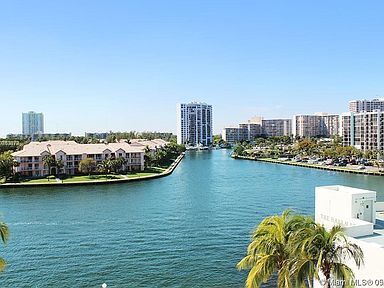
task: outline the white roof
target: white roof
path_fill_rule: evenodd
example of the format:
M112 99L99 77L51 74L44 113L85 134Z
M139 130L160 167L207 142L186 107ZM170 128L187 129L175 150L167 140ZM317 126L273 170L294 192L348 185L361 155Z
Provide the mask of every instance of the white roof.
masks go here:
M331 190L347 194L365 194L369 193L369 194L373 193L376 194L376 192L375 191L362 189L346 186L340 185L333 185L329 186L325 186L315 187L318 188L329 190Z

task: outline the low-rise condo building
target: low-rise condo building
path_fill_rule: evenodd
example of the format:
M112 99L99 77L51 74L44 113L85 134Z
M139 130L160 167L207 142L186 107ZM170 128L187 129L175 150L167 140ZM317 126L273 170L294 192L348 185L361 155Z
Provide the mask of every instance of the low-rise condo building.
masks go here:
M47 141L43 142L32 142L24 146L23 149L12 154L19 165L14 170L24 176L36 177L59 173L71 175L78 173L79 164L81 160L88 158L95 160L97 164L101 164L103 160L110 159L116 159L120 157L126 159L123 169L127 171L144 170L144 150L143 146L137 146L126 143L92 144L79 144L73 141ZM63 166L60 171L48 171L48 167L44 164L43 157L49 155L62 162ZM51 169L57 169L55 166Z

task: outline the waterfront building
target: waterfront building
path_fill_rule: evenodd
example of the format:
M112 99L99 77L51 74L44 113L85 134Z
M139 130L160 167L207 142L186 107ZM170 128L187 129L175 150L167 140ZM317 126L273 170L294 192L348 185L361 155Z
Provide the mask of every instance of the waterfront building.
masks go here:
M335 114L317 113L313 115L294 115L292 123L292 133L294 137L331 137L339 134L340 126L339 122L340 116Z
M344 146L352 146L363 151L371 150L375 151L384 152L384 111L375 111L377 112L345 113L341 114L341 135Z
M240 123L238 127L225 127L222 131L222 139L228 143L233 144L237 142L246 141L253 141L255 138L265 136L291 136L291 119L271 119L265 120L261 117L254 117L244 123Z
M292 132L292 120L290 119L269 119L265 120L262 120L262 134L266 136L290 136Z
M37 113L33 111L31 111L26 113L22 113L22 134L25 135L29 135L31 136L35 134L43 134L44 132L44 118L42 113Z
M185 104L177 104L177 144L185 144L191 146L208 146L212 144L213 140L213 125L212 106L205 103L197 102L193 102Z
M262 136L262 118L260 117L254 117L244 123L240 123L238 127L225 127L222 131L222 139L228 143L233 144L243 141L251 141L258 137Z
M364 281L371 281L369 287L383 287L383 280L382 259L384 259L384 219L383 215L384 207L384 202L376 202L376 192L344 186L336 185L334 186L324 186L315 188L315 221L320 224L324 225L326 229L331 229L335 225L340 225L344 228L349 240L357 245L362 249L364 256L364 263L359 269L349 258L345 262L352 270L355 276L355 280L360 282L360 285L352 285L362 287ZM315 281L314 287L323 287L319 282ZM331 285L336 287L338 285Z
M243 123L239 124L239 130L240 128L239 134L240 132L240 137L244 140L248 141L252 141L256 138L261 136L262 134L262 128L261 123L258 122L253 120L252 118L245 123Z
M384 111L384 98L380 98L382 99L364 100L355 100L349 101L349 111L352 112L356 113L365 112Z
M23 149L12 154L14 158L20 165L15 168L15 172L19 173L24 176L44 176L50 174L61 173L71 175L78 173L79 164L82 159L91 158L96 161L96 164L101 164L103 160L110 159L116 159L121 157L126 160L123 169L127 171L144 170L144 146L137 147L124 142L120 143L98 144L79 144L73 141L45 141L43 142L32 142L24 146ZM56 171L49 173L48 167L44 165L43 157L50 155L64 164L60 171Z
M222 131L222 139L228 143L233 144L238 143L236 142L242 141L242 138L243 136L240 137L240 133L242 134L239 127L224 127Z

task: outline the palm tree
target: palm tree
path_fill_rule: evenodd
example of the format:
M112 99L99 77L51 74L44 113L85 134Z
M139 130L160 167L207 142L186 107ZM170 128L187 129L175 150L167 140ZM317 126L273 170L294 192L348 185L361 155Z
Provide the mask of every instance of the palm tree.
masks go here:
M57 160L55 164L56 164L57 172L58 176L60 176L60 174L62 170L62 169L64 166L64 162L61 160Z
M105 173L105 177L107 178L107 175L110 173L111 169L111 160L107 159L103 160L101 164L98 165L98 170L103 173Z
M258 226L253 233L252 238L252 242L248 245L247 254L237 265L237 269L251 269L245 283L247 288L258 287L263 283L267 282L272 275L277 273L278 279L278 287L292 287L291 280L291 274L289 268L290 259L292 256L292 252L290 240L290 236L299 229L313 225L313 221L311 218L298 215L293 215L290 210L286 210L281 215L277 215L265 218Z
M55 156L50 155L46 155L42 158L44 165L46 165L48 168L48 175L52 174L51 173L51 168L55 167L56 165L56 161L54 157Z
M0 237L3 243L6 243L8 241L9 237L9 230L6 224L2 222L0 222ZM5 267L6 263L4 259L0 257L0 271L3 271Z
M144 161L146 168L150 167L150 165L151 167L154 159L154 157L151 150L148 145L147 145L144 150L145 154L144 155Z
M353 270L345 264L345 260L353 260L358 268L363 262L363 252L359 246L348 241L343 229L339 226L335 226L328 232L324 226L317 224L312 228L305 227L298 230L292 238L292 243L296 243L296 245L291 246L296 257L291 260L291 272L297 282L296 283L297 287L305 286L305 282L311 285L313 277L318 280L327 288L331 287L330 280L332 279L346 281L343 283L350 283L354 278Z

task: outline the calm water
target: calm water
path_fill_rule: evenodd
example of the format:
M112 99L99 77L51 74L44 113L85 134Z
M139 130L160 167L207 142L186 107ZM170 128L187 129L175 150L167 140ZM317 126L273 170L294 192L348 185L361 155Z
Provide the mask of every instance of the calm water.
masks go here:
M0 209L3 219L9 224L12 235L7 246L0 245L0 253L9 263L6 272L0 274L0 287L99 287L105 281L109 287L242 287L247 273L237 271L234 266L242 257L248 244L250 232L263 217L290 207L300 212L314 214L314 187L320 185L342 184L379 191L379 200L384 201L384 179L379 177L354 175L250 161L234 160L227 156L230 151L190 152L171 176L149 181L107 186L92 186L49 189L43 188L22 190L18 189L0 190Z

